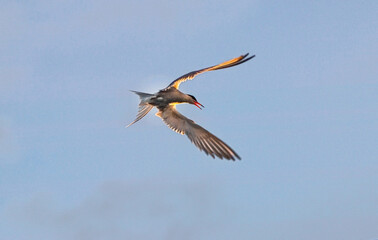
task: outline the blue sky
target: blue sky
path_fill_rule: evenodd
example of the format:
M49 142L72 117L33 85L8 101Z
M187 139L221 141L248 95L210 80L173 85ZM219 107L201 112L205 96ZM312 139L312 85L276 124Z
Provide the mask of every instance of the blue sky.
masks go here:
M0 6L0 141L0 234L3 239L221 239L378 239L378 199L378 80L377 1L283 1L181 1L97 1L7 1ZM230 144L243 160L234 162L210 158L195 148L188 139L170 130L153 112L132 127L124 128L136 116L138 99L130 90L153 92L165 87L177 77L190 71L213 65L248 52L257 57L235 68L206 73L180 86L181 91L194 95L206 108L201 111L192 105L178 106L178 110Z

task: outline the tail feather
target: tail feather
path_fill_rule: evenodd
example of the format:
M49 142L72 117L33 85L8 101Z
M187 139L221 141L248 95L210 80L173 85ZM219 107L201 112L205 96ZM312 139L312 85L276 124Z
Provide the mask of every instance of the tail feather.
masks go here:
M135 91L131 91L137 94L140 98L139 108L137 116L135 120L125 127L128 127L135 123L144 117L153 107L153 106L148 103L148 101L153 94L144 93Z
M131 90L130 91L135 93L136 94L140 97L141 101L145 101L149 99L148 98L154 95L154 94L145 93Z

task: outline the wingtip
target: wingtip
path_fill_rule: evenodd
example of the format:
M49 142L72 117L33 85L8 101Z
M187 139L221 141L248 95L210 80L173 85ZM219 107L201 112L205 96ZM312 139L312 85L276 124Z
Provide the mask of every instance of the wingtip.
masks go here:
M240 162L241 159L237 154L235 155L230 157L228 160L231 160L235 162L237 160L239 160Z
M249 53L248 53L245 55L244 55L243 59L244 58L239 64L246 62L250 60L256 56L257 55L253 55L247 58L245 57L247 57Z
M247 58L245 57L249 56L250 53L247 53L241 56L244 58ZM257 55L253 54L255 55L250 56L249 59L253 58Z
M127 128L135 123L135 121L125 126L125 128Z
M251 55L253 56L249 56L249 57L245 59L245 61L249 60L255 57L257 55ZM248 55L247 53L246 57Z
M237 158L238 160L241 160L241 157L235 151L233 157L234 162L236 159L234 159ZM234 157L236 157L234 158Z

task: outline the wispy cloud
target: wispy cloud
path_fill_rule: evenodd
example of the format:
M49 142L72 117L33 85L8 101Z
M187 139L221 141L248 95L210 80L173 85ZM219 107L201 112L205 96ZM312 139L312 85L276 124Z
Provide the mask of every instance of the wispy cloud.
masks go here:
M22 235L36 238L46 236L51 239L205 239L212 231L226 223L227 204L222 199L215 187L203 182L187 183L171 183L158 180L144 183L110 182L104 184L91 195L74 208L68 209L59 209L59 203L54 202L48 195L40 195L25 204L14 206L8 209L8 217L12 219L14 230L23 228ZM26 229L33 229L29 233Z

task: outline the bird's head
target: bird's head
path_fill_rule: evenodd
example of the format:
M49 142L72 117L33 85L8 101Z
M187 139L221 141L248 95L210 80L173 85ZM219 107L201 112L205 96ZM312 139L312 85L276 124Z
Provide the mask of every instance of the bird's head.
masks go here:
M189 103L194 105L198 107L200 109L204 108L204 106L198 102L196 98L192 95L188 95L190 94L187 95L191 98L190 99Z

